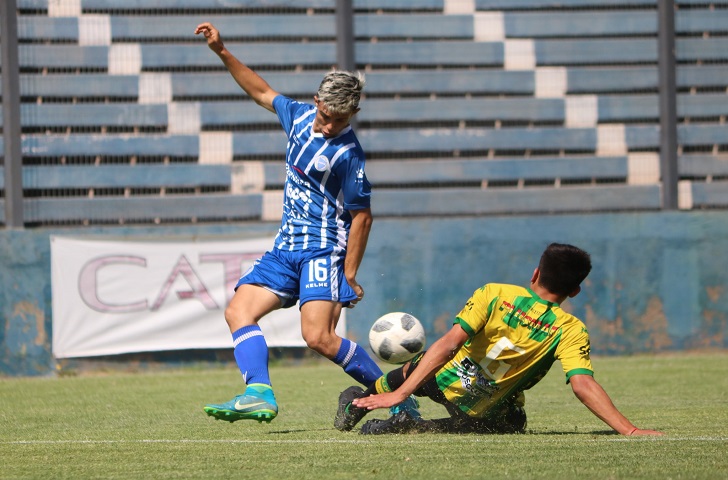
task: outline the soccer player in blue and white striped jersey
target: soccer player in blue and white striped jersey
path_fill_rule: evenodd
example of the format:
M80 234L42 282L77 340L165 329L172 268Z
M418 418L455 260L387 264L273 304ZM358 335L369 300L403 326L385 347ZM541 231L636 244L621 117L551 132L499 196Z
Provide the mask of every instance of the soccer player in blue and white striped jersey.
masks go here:
M286 176L282 222L273 247L240 278L234 295L224 314L233 337L235 358L247 387L244 393L223 404L209 404L203 409L215 418L231 421L250 419L270 422L279 412L269 378L267 344L258 325L259 319L279 308L287 308L299 303L302 335L308 347L338 364L356 381L368 387L382 375L381 369L361 346L336 334L334 330L343 307L352 307L363 298L364 290L355 279L365 251L372 222L370 203L371 187L366 177L364 152L350 124L351 119L358 111L364 80L361 75L334 70L325 76L311 104L299 102L278 93L261 77L241 62L226 49L217 29L211 23L201 23L194 33L204 35L211 50L217 54L240 87L259 105L276 114L287 137L285 165ZM402 407L416 414L414 399L408 399Z

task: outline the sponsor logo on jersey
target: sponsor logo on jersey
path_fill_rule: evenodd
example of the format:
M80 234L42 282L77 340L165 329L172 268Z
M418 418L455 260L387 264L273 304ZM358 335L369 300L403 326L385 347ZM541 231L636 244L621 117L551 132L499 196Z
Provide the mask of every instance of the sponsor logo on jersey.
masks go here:
M581 355L586 358L589 358L590 354L590 343L588 340L586 345L579 346L579 350Z
M460 363L455 364L457 376L461 379L461 385L467 391L479 396L488 397L492 397L499 389L498 385L483 374L482 367L466 356Z
M288 183L286 189L286 203L284 203L284 208L286 211L287 216L298 221L306 221L308 216L307 213L309 208L309 204L313 203L310 192L307 190Z
M287 179L291 181L300 186L310 189L312 185L308 181L304 179L305 173L298 168L293 166L286 165L286 173Z
M551 335L558 330L558 327L545 323L538 318L534 318L519 308L509 302L504 300L499 310L508 309L509 313L507 315L516 320L518 324L531 330L536 330L542 332L547 335ZM514 327L507 317L503 319L512 327Z

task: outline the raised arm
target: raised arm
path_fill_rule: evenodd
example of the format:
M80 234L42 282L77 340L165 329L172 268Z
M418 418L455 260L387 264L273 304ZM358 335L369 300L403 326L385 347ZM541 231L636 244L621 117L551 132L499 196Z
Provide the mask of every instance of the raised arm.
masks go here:
M265 80L252 70L237 59L230 51L226 49L220 35L219 31L209 22L204 22L197 26L194 34L203 34L207 40L209 48L218 55L221 60L240 87L259 105L274 113L272 101L279 94L269 86Z
M591 375L575 375L570 378L570 382L573 391L577 398L595 415L620 434L627 435L664 435L661 431L640 429L635 426L622 414L617 409L606 392L596 381Z

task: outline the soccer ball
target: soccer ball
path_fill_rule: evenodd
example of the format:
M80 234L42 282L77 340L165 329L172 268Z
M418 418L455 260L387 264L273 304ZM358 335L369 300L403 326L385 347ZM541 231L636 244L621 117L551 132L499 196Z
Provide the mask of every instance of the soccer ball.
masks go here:
M370 330L369 335L370 346L375 355L382 360L389 363L398 364L405 363L423 350L426 340L424 328L417 318L409 314L401 312L393 312L384 315L375 321Z

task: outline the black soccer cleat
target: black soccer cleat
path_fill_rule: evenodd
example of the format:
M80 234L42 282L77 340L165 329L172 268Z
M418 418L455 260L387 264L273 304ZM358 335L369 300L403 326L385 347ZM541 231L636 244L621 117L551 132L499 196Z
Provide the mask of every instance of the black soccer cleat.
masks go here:
M386 420L374 419L365 422L360 431L361 434L375 435L384 434L395 434L406 433L415 431L417 432L424 431L421 427L426 423L422 420L413 418L408 412L403 410L387 419Z
M334 425L337 430L344 431L349 431L368 413L367 409L355 407L351 402L355 399L363 396L364 390L358 386L352 386L340 393L339 402L337 412L334 421Z

